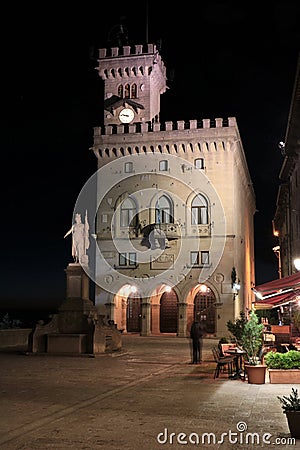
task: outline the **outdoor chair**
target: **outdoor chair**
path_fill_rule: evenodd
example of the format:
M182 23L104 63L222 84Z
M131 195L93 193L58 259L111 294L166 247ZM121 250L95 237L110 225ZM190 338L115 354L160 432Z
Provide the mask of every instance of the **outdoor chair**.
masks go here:
M219 377L221 371L222 372L227 372L229 378L232 374L233 370L234 358L230 356L221 356L220 351L218 347L214 346L212 349L213 356L216 363L216 365L214 373L214 379Z

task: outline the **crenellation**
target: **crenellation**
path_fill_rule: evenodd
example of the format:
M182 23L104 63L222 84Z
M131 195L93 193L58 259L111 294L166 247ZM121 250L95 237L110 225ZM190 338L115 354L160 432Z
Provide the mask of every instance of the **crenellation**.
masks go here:
M111 50L112 57L117 57L119 53L119 47L112 47Z
M137 123L131 124L127 126L121 125L108 125L104 127L104 135L119 134L126 134L139 133L142 131L143 133L148 132L177 131L185 131L192 130L213 128L218 129L222 128L235 127L236 129L236 121L235 117L231 117L227 119L227 125L225 119L217 118L213 120L209 119L203 119L202 122L194 119L187 122L182 120L176 122L168 121L161 123L156 122L152 124L149 122ZM101 127L94 127L94 137L101 136Z
M132 47L128 45L120 47L102 48L99 49L99 59L112 58L122 56L147 55L146 54L152 55L151 54L155 55L154 63L162 64L162 60L156 48L156 44L146 44L148 45L137 44ZM120 54L120 49L122 50L122 54Z

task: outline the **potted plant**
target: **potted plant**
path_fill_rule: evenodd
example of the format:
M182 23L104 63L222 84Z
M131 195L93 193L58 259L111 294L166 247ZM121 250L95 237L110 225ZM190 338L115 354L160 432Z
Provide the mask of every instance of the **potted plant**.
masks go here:
M240 312L240 315L234 322L230 320L227 323L227 328L229 332L233 335L238 345L241 345L241 340L244 328L247 322L247 320L246 316L244 312Z
M298 395L298 390L293 387L290 396L277 396L281 404L283 411L286 415L291 437L296 439L300 439L300 399Z
M243 331L241 338L242 349L246 352L246 357L245 368L247 375L248 379L248 383L253 384L265 384L266 365L262 364L260 355L261 353L263 342L263 331L264 325L261 323L259 323L258 317L254 311L251 311L248 320L245 325Z
M270 383L300 383L300 352L296 350L290 350L286 353L274 352L271 351L266 354L264 358L269 374Z

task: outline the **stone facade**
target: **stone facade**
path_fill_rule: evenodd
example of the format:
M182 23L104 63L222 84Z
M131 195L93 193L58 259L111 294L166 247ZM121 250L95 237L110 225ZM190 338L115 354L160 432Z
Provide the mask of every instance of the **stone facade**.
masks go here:
M254 284L253 217L256 209L253 189L235 117L210 119L159 123L159 97L165 90L166 81L165 68L155 46L148 46L144 55L142 46L137 46L133 55L126 46L121 55L114 48L110 52L100 49L99 74L104 81L104 100L113 99L105 104L104 127L95 127L93 149L98 161L96 236L97 241L96 262L96 305L99 314L114 321L124 332L135 331L145 336L162 333L175 333L179 336L188 336L191 323L197 312L206 321L208 333L220 337L228 334L226 323L251 307L253 298L251 288ZM135 117L131 124L122 124L118 119L118 113L124 107L134 109ZM124 84L129 92L133 85L134 98L120 98Z

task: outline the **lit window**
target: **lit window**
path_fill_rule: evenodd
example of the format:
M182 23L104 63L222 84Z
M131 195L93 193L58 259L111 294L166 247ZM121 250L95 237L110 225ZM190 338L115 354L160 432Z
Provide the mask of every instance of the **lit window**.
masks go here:
M124 88L124 97L126 98L130 98L130 85L128 84L126 84Z
M192 202L191 215L191 220L193 225L200 224L208 224L208 206L207 201L204 197L203 195L199 194L194 198Z
M131 88L131 98L135 98L133 99L137 98L137 85L134 83Z
M130 173L133 172L133 163L131 162L126 162L125 165L125 171L126 173Z
M118 90L118 96L121 98L123 98L123 86L121 85L119 85Z
M198 158L194 160L195 168L197 169L204 169L204 158Z
M167 171L168 169L168 162L167 160L163 160L159 162L159 170L162 171Z
M102 223L107 223L107 219L108 220L107 214L102 214Z

